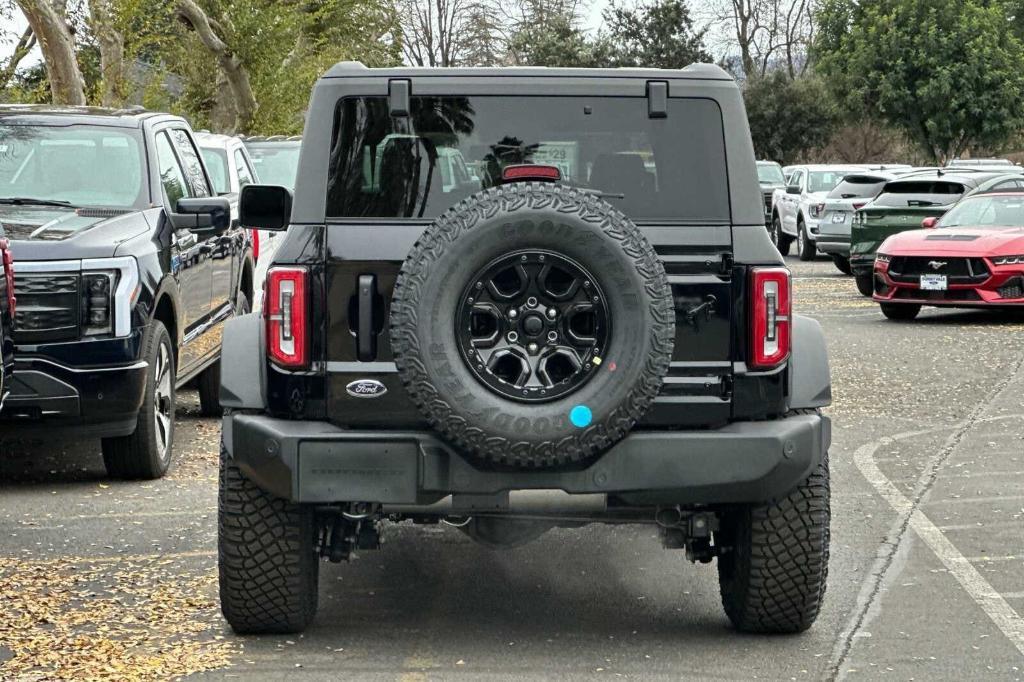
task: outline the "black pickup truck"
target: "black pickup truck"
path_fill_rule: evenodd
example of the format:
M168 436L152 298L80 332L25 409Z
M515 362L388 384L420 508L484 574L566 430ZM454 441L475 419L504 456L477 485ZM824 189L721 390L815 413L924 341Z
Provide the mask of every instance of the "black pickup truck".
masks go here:
M173 448L176 390L192 379L198 383L204 413L218 413L219 358L224 323L238 312L247 312L252 299L253 265L247 232L231 224L229 199L215 195L187 122L178 117L145 111L11 105L0 107L0 216L17 263L15 330L16 369L0 419L0 431L6 436L66 434L100 438L107 472L117 477L154 478L167 471Z
M226 326L221 397L225 409L219 507L219 562L222 611L236 631L283 632L304 629L316 611L318 559L343 560L356 550L376 547L383 522L451 523L488 546L515 546L554 527L633 522L659 528L664 543L697 562L717 561L724 611L739 630L800 632L816 619L824 592L829 548L829 420L818 411L831 400L824 336L816 322L792 313L789 273L766 231L753 150L739 88L718 66L695 65L682 70L448 69L372 69L350 63L334 66L315 86L308 111L294 196L284 187L248 185L239 208L245 225L288 231L268 271L263 315L242 316Z

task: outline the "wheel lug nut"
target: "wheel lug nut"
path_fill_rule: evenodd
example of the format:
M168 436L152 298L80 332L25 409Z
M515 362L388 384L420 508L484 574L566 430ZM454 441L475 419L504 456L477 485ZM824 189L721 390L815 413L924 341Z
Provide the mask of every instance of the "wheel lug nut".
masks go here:
M536 343L532 343L528 344L528 351L532 353L536 352L538 349L538 347Z
M547 336L547 337L550 342L554 342L557 341L557 333L554 331L550 331Z
M537 298L533 297L529 297L527 301L527 305L532 308L536 307L538 305L538 301Z
M516 319L518 316L518 311L514 308L509 310L508 315L509 319Z
M557 310L553 308L548 308L546 312L548 318L553 319L557 316Z
M508 333L507 338L509 342L515 343L518 339L518 334L513 331Z

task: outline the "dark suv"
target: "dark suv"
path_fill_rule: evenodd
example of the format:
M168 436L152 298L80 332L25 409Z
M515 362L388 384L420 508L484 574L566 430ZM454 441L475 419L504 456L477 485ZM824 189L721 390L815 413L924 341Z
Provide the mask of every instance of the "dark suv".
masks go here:
M0 223L0 410L3 406L9 389L10 377L14 366L13 319L16 309L16 303L14 295L14 274L13 259L2 223Z
M222 611L239 632L286 632L304 629L316 611L318 559L345 560L355 550L377 547L382 522L452 523L485 545L501 547L525 542L556 526L575 527L594 522L650 524L659 528L664 544L699 562L717 561L725 610L737 629L789 633L812 625L824 594L829 542L829 420L818 412L831 401L824 337L815 321L791 314L790 276L766 233L753 152L740 91L719 67L698 64L682 70L440 69L375 70L346 62L331 69L312 91L294 197L283 187L250 185L241 194L242 221L256 228L289 229L268 273L263 314L239 317L226 327L221 397L225 409L219 507L219 562Z
M188 124L181 118L154 112L12 106L0 108L0 215L17 262L16 370L0 426L4 435L52 434L61 429L78 437L100 437L106 469L113 476L152 478L165 473L172 453L176 389L194 378L198 383L204 413L218 413L219 357L224 323L236 313L247 311L252 294L252 261L247 233L231 224L229 200L214 194Z

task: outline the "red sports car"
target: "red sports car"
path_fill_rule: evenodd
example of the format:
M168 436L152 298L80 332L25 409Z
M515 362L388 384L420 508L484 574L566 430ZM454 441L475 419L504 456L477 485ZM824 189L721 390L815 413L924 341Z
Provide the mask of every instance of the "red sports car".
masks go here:
M908 320L915 318L923 305L972 308L1024 306L1024 191L975 194L965 198L939 219L927 218L922 224L923 229L903 232L890 237L879 247L874 265L874 300L880 303L883 314L889 319Z

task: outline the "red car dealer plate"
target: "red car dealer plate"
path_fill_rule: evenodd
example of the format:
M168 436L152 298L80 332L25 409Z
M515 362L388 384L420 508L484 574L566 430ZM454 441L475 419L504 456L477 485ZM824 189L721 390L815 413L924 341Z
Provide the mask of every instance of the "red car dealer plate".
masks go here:
M920 288L923 290L946 290L948 287L947 276L943 274L922 274L920 277Z

